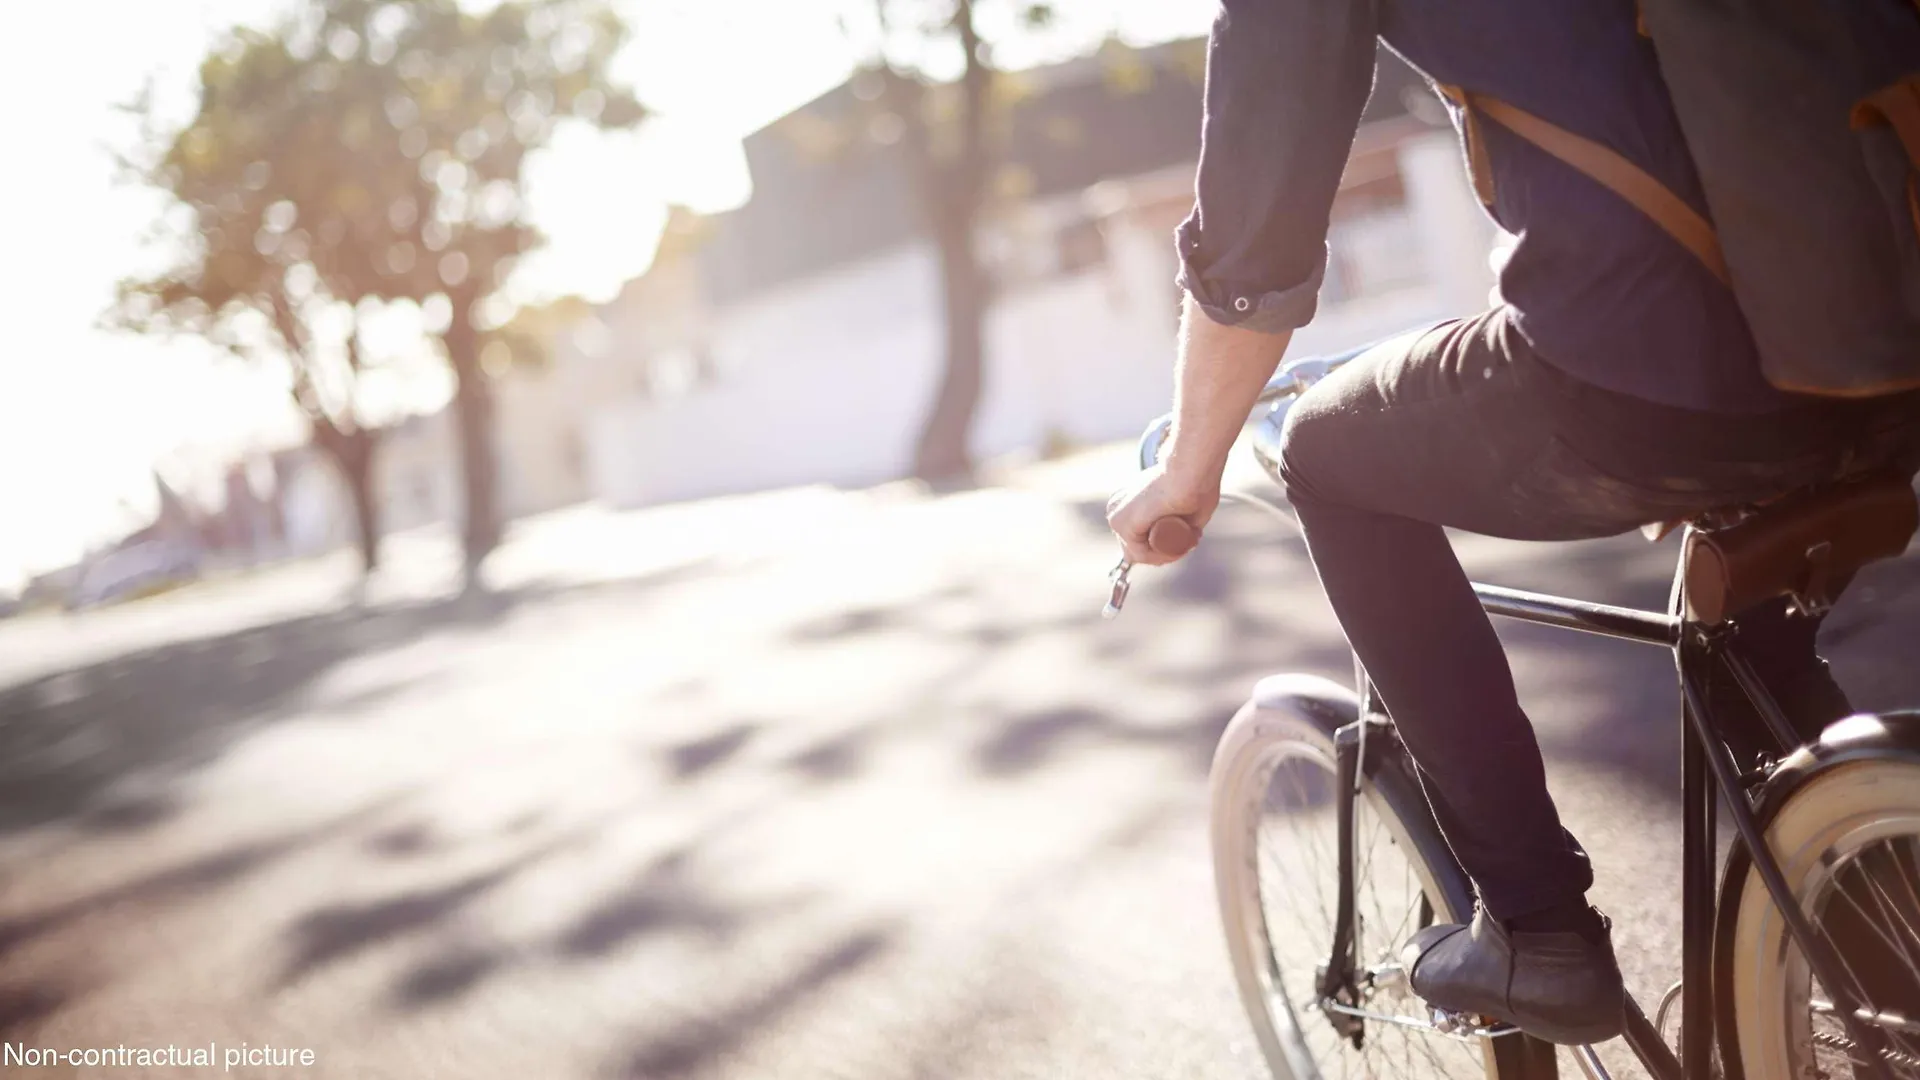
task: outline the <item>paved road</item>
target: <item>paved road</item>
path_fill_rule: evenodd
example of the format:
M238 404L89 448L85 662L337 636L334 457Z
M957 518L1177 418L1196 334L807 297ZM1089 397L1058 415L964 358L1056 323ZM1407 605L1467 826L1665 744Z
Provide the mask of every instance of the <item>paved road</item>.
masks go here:
M1190 565L1141 578L1126 618L1104 625L1095 616L1111 551L1100 508L1126 457L1117 450L1010 475L1007 485L932 498L905 486L858 492L812 489L623 515L569 513L525 529L497 561L491 600L448 599L448 554L429 538L397 543L394 569L358 603L344 602L345 565L313 564L76 619L27 619L0 627L0 1039L36 1047L197 1047L312 1050L313 1068L222 1073L340 1077L1239 1078L1260 1075L1219 944L1204 837L1204 771L1214 737L1253 679L1275 669L1344 670L1340 641L1299 550L1250 511L1227 511ZM1568 818L1599 859L1599 901L1616 915L1636 990L1652 994L1675 974L1676 728L1663 655L1516 627L1509 635ZM1673 550L1630 540L1552 548L1462 541L1481 577L1658 605ZM1866 706L1920 697L1912 662L1916 606L1889 600L1920 575L1912 559L1875 572L1835 622L1843 672ZM23 1068L19 1075L190 1076L196 1069Z

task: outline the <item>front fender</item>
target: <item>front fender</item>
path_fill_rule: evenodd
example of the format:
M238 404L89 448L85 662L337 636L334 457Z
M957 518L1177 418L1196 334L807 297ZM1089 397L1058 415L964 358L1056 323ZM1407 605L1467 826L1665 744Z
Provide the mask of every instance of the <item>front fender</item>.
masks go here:
M1297 711L1312 717L1330 733L1358 719L1360 711L1359 698L1352 689L1320 676L1298 673L1275 674L1260 679L1249 698L1255 706L1266 709Z

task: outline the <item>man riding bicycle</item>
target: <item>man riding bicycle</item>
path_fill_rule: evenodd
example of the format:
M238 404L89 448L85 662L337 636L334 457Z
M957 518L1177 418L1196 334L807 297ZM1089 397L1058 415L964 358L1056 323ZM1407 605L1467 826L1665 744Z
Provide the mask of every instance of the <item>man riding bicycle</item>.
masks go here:
M1738 505L1878 466L1920 466L1913 394L1839 400L1783 392L1768 382L1742 307L1712 265L1648 211L1509 126L1533 118L1621 157L1704 219L1708 204L1654 51L1627 0L1361 0L1224 0L1211 37L1196 208L1177 233L1185 301L1172 432L1159 466L1113 500L1108 519L1134 563L1168 563L1145 539L1155 521L1177 516L1202 529L1216 509L1226 455L1295 330L1312 319L1323 272L1328 214L1372 79L1378 39L1445 89L1489 214L1518 241L1500 276L1500 306L1371 348L1302 397L1288 417L1281 471L1331 606L1417 763L1435 815L1482 902L1470 926L1432 926L1411 940L1405 962L1415 991L1439 1008L1493 1016L1556 1042L1593 1043L1621 1032L1623 987L1605 918L1585 902L1593 872L1548 795L1540 752L1499 642L1442 530L1443 526L1530 541L1597 538ZM1743 618L1743 639L1774 694L1810 733L1851 709L1814 650L1819 618L1791 612L1783 599ZM1475 109L1480 94L1506 111Z

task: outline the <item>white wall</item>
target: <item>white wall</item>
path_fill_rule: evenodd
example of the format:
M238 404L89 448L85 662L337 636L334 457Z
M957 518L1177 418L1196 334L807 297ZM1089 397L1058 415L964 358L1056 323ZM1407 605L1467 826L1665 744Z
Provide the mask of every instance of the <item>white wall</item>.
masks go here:
M1037 447L1051 432L1081 443L1131 438L1169 406L1178 297L1171 241L1114 220L1106 231L1107 263L1086 273L1052 279L1003 298L990 316L988 331L988 391L974 430L974 451L986 457Z
M412 417L382 438L374 456L373 492L380 503L380 530L385 534L461 520L464 505L455 422L450 407L433 414Z
M915 432L933 389L939 334L935 262L929 250L916 247L871 260L789 287L726 311L715 323L709 351L719 372L716 380L676 398L616 401L594 412L587 429L588 473L600 498L616 505L632 505L813 482L863 484L899 476L909 469Z
M916 436L936 385L942 345L936 264L930 249L917 247L873 259L728 310L717 320L711 351L720 372L716 381L670 400L629 398L597 409L587 425L588 471L599 497L616 505L633 505L812 482L867 484L907 474ZM988 458L1038 446L1051 432L1082 443L1129 438L1168 406L1175 304L1171 244L1121 234L1110 239L1108 264L1090 272L1031 285L996 302L987 322L983 401L971 437L975 455Z
M1450 131L1435 131L1402 142L1398 155L1409 207L1421 235L1421 245L1440 308L1449 315L1461 315L1486 309L1495 279L1487 258L1500 232L1478 203L1463 163L1458 138Z
M351 511L350 495L335 469L316 451L308 449L301 456L299 465L286 475L280 495L288 552L297 556L316 554L348 542L351 535L350 515Z
M1418 285L1322 307L1312 323L1296 333L1288 355L1297 357L1342 351L1445 319L1471 314L1486 309L1494 278L1487 258L1499 231L1480 208L1464 169L1457 137L1447 131L1434 131L1404 139L1396 150L1414 236L1405 257L1419 261L1425 268Z
M907 474L915 437L936 383L941 342L937 265L930 247L917 245L792 285L712 314L707 347L719 374L683 395L668 398L616 397L593 410L585 431L589 484L602 501L627 506L807 483L867 484ZM1108 222L1106 263L1084 273L1023 283L999 298L988 320L985 393L973 432L973 450L984 459L1037 446L1052 432L1082 442L1129 439L1169 406L1177 311L1172 242L1165 230L1137 228L1116 214ZM1397 151L1414 223L1405 254L1425 269L1409 287L1323 306L1314 323L1296 334L1291 356L1340 350L1484 306L1491 278L1486 257L1494 231L1474 203L1452 136L1435 133L1411 137ZM615 341L629 339L614 315Z

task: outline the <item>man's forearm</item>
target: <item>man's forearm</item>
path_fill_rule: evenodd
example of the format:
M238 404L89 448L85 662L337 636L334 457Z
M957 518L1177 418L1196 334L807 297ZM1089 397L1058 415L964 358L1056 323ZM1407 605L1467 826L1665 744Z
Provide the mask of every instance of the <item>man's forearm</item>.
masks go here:
M1251 412L1261 390L1273 374L1290 341L1291 333L1267 333L1219 324L1208 318L1189 297L1184 303L1179 358L1176 366L1175 415L1173 430L1164 461L1167 473L1182 484L1204 489L1217 484L1231 448Z

